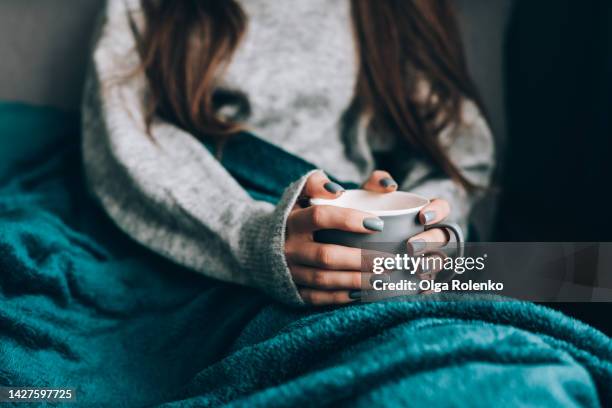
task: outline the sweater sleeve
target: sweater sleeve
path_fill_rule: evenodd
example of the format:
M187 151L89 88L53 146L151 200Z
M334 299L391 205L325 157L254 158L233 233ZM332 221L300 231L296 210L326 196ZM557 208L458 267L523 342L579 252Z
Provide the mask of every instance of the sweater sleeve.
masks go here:
M278 205L253 200L196 138L172 125L159 121L155 122L148 133L145 126L144 105L147 89L145 77L137 69L140 62L129 23L130 0L109 0L95 39L93 57L86 83L82 109L83 157L87 181L94 195L114 222L135 240L177 263L213 278L258 288L285 303L302 304L301 299L291 278L284 255L285 221L309 175L305 175L288 187Z
M447 152L450 159L459 169L465 177L477 186L485 188L489 186L494 164L494 146L491 132L483 116L473 102L467 100L463 102L461 123L452 125L443 130L439 136L440 142ZM401 190L408 191L430 198L441 198L447 200L451 207L451 213L448 220L458 223L466 232L470 212L475 202L482 193L469 193L435 168L423 161L418 161L414 166L406 178L401 184Z

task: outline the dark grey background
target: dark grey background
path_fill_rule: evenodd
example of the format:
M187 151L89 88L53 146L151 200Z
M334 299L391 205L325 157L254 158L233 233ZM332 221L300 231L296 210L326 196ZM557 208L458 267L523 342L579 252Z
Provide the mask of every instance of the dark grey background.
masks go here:
M79 103L84 73L90 34L96 13L103 4L103 0L1 0L0 5L0 99L17 100L67 108L77 107Z

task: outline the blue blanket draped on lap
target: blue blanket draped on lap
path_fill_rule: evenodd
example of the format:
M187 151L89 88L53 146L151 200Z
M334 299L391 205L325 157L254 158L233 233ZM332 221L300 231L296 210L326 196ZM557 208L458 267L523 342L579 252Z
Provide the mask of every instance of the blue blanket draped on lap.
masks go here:
M291 309L275 303L255 291L213 281L183 269L138 246L120 232L86 194L80 165L77 115L7 103L0 107L0 386L76 388L77 406L214 406L224 404L240 406L310 406L333 405L382 406L612 406L612 343L608 337L584 324L546 308L527 303L480 298L469 301L450 296L416 300L393 301L323 309ZM272 177L280 173L294 179L312 166L245 134L247 150L226 148L222 163L256 198L274 201L288 180ZM258 180L275 187L260 190ZM245 153L256 161L241 160Z

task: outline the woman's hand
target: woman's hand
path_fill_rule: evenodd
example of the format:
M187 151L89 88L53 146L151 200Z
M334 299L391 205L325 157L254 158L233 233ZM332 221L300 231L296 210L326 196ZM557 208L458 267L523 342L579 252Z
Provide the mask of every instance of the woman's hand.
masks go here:
M351 302L359 298L363 275L361 271L361 249L337 245L316 243L313 238L314 231L322 229L337 229L367 234L373 234L383 229L383 221L374 215L361 211L332 206L318 205L305 208L295 207L288 217L285 247L285 255L294 281L298 286L300 295L306 303L317 305L338 304ZM338 184L331 182L323 172L315 172L308 178L302 194L306 198L337 198L345 191ZM396 184L387 172L378 171L373 173L364 186L365 189L382 192L389 192L397 190Z
M285 256L293 279L304 302L308 304L323 305L348 303L360 298L363 280L372 276L361 271L361 249L331 244L318 243L314 241L313 232L323 229L336 229L367 234L371 234L381 231L384 226L383 221L374 215L356 210L332 206L319 205L303 208L296 205L288 216L285 246ZM341 186L330 181L323 172L316 172L309 177L302 193L302 198L337 198L345 191ZM443 229L433 229L417 235L409 240L409 245L414 253L420 253L426 249L428 243L444 243L448 241L448 234ZM399 186L386 171L374 171L362 187L367 190L385 193L396 191ZM448 203L443 200L433 200L419 213L419 219L425 226L445 219L450 209Z

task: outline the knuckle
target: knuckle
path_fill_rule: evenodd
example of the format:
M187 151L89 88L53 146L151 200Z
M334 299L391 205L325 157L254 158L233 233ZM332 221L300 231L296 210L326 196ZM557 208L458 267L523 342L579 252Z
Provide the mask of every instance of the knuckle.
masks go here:
M316 262L322 267L326 268L332 266L333 262L333 250L332 248L322 245L317 248L316 255Z
M343 292L334 292L332 296L334 303L342 303L345 301L346 297L345 293Z
M361 281L362 281L361 277L361 273L353 273L351 279L351 283L353 288L357 289L361 287Z
M323 271L316 270L318 271L313 272L311 276L312 276L312 282L313 286L321 287L325 287L329 285L329 281L328 274Z
M314 226L318 227L322 225L324 220L325 215L325 211L324 207L320 206L313 206L311 212L311 221Z
M324 298L322 293L318 291L310 291L309 300L310 298L310 303L316 305L320 305L324 303Z

